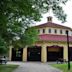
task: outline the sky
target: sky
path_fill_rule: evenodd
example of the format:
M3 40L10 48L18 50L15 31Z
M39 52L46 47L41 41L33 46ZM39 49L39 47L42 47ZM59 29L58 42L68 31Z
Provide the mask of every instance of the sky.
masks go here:
M53 18L53 22L64 26L68 26L68 27L72 28L72 0L70 0L65 4L67 5L63 5L63 9L64 11L67 15L67 22L63 23L60 22L62 21L59 21L55 16L54 17L52 12L50 12L48 13L43 15L43 17L40 22L37 22L36 25L42 24L47 22L47 18L48 16L52 16Z

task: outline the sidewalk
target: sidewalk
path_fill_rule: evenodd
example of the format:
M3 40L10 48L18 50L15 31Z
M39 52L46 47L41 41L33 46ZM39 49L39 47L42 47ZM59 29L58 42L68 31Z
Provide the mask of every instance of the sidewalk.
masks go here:
M19 62L11 62L7 64L14 64L21 65L13 72L63 72L61 71L60 70L50 66L51 65L45 64L47 63L34 62L25 62L27 63Z

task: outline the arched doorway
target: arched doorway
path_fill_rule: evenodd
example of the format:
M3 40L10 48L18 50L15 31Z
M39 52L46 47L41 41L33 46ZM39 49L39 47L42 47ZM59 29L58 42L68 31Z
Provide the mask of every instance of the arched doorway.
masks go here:
M53 45L55 46L47 46L47 61L55 61L59 58L63 58L63 47L57 46Z
M33 47L28 47L27 50L27 61L41 61L41 47L39 46L31 46Z
M23 52L23 48L17 48L19 49L13 48L12 49L12 59L10 60L15 61L22 61Z

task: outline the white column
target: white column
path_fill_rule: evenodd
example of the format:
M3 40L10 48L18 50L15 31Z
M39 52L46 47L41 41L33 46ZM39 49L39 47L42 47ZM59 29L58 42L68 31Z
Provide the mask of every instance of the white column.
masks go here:
M64 46L63 51L63 58L67 60L68 62L68 47L66 46Z
M9 47L9 61L11 61L12 55L12 48L14 47L10 46Z
M23 61L25 61L26 63L27 59L27 47L26 47L24 48L23 49Z
M41 54L41 61L43 62L47 62L47 49L45 45L42 45Z

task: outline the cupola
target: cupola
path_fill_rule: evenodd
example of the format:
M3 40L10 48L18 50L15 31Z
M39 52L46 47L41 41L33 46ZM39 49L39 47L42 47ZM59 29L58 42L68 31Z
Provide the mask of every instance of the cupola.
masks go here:
M47 19L48 22L52 22L52 17L50 16L48 16Z

